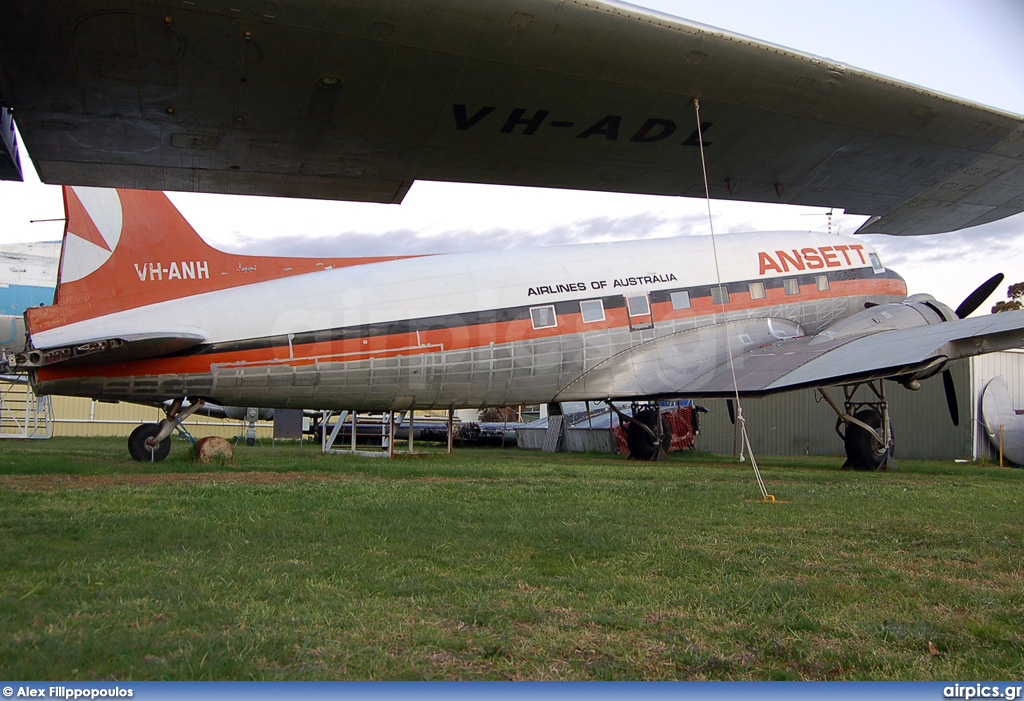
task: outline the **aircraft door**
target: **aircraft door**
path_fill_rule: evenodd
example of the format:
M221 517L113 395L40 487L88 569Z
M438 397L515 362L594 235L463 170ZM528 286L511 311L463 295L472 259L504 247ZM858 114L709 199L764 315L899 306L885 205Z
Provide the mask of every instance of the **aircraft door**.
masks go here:
M641 294L629 295L625 297L628 316L629 320L630 330L635 331L653 328L654 324L652 310L649 296L646 292Z

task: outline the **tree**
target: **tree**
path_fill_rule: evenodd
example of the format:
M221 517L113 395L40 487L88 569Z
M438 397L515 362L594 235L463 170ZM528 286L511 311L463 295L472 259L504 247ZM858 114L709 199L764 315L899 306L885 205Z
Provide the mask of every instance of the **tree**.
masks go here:
M1020 282L1009 286L1007 292L1007 300L998 302L991 309L992 313L996 313L1017 310L1024 308L1024 282Z

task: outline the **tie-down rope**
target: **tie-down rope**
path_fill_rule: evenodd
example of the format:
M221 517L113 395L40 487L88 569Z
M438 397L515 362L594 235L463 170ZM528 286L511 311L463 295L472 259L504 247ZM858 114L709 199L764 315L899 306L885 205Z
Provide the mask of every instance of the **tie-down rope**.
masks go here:
M736 417L741 433L740 462L745 461L744 452L744 447L749 454L752 467L764 501L775 502L775 497L768 493L760 473L753 450L746 429L739 392L734 360L732 352L731 334L729 330L729 322L726 311L725 295L723 289L711 205L711 201L706 167L699 102L698 98L694 98L694 103L697 126L697 132L700 153L709 223L720 303L726 330L727 353L732 378L736 409Z

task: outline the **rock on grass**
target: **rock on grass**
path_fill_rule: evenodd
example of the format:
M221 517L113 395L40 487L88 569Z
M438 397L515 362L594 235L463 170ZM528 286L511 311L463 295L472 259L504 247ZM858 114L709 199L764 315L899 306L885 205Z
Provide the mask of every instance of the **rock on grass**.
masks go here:
M227 463L232 460L233 452L230 442L223 438L218 436L208 436L197 441L194 447L194 453L196 461L205 464L213 462L218 463Z

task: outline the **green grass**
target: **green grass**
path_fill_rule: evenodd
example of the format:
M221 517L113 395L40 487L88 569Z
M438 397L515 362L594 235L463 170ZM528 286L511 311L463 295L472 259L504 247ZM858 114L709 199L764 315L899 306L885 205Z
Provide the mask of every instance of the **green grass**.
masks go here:
M638 464L607 456L476 450L398 460L321 456L313 446L237 447L233 464L204 467L190 462L180 441L164 464L131 463L120 439L56 439L0 444L0 676L7 679L677 679L928 679L1024 677L1024 537L1020 520L1024 471L965 465L903 462L898 473L839 472L839 458L763 459L762 473L779 503L764 504L748 466L722 456L686 452L660 464Z

